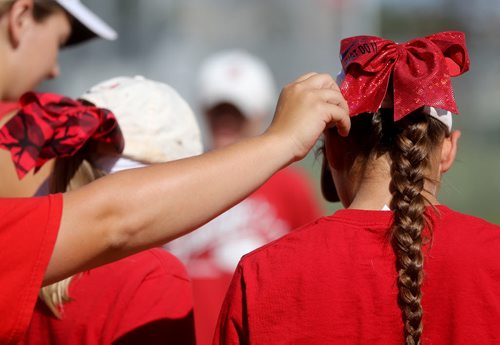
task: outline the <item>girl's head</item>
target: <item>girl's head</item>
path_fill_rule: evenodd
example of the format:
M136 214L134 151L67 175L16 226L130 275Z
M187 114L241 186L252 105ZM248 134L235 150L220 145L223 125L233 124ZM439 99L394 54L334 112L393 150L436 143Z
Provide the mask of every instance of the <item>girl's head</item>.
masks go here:
M339 199L347 207L367 209L382 209L387 207L393 211L394 217L388 236L396 257L398 301L402 314L405 344L419 344L423 328L423 312L421 302L424 257L422 247L431 228L426 215L426 207L438 203L436 198L441 175L451 167L455 157L460 133L451 131L451 113L457 112L449 77L461 74L468 70L469 61L462 33L446 32L400 44L376 37L360 36L343 40L341 44L341 56L343 68L341 89L349 105L352 123L349 135L345 138L338 135L335 129L325 131L325 158L322 185L324 193L330 200Z
M416 157L407 163L413 168L419 163L424 185L423 195L430 201L435 203L441 177L451 166L456 156L457 144L460 135L460 131L452 131L442 122L434 117L429 115L422 109L418 109L399 121L394 121L393 109L381 109L374 114L366 113L351 118L351 131L347 137L343 137L338 134L335 128L327 130L324 135L324 145L325 165L323 173L322 188L330 201L341 201L345 207L356 207L361 202L376 209L382 209L385 205L389 205L393 195L389 188L389 183L395 171L393 165L395 159L400 157L396 154L397 150L406 149L411 149ZM369 200L362 200L366 196L360 192L361 187L376 186L379 193L372 193ZM422 163L414 160L419 158L423 158ZM379 192L385 188L386 193ZM407 136L412 143L406 141Z
M103 22L84 7L79 1L57 0L5 0L0 3L0 49L3 68L0 72L0 100L16 100L24 93L34 88L46 79L56 78L59 74L58 53L60 48L65 45L77 43L95 36L111 39L116 38L116 33Z

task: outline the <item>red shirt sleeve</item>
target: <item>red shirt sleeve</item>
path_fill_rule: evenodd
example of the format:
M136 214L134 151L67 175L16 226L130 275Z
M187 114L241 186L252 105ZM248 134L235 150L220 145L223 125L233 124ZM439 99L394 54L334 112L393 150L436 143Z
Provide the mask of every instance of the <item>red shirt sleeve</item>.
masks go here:
M0 199L0 309L4 315L0 319L0 344L14 344L20 340L30 321L41 284L54 247L59 227L62 210L62 195L58 194L39 198L13 199Z
M245 285L243 275L243 270L240 263L235 272L220 312L218 323L216 329L213 343L214 345L225 344L249 344L248 325L246 302L244 290Z

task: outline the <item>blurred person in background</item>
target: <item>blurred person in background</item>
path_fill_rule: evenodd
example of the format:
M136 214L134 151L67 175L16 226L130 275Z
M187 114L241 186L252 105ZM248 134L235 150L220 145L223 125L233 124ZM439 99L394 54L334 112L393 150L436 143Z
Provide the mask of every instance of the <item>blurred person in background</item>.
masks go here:
M319 217L322 212L319 200L306 172L294 166L282 170L269 179L266 183L246 199L197 231L172 242L167 245L186 265L193 284L197 340L200 345L211 344L220 308L232 275L241 256L252 250L288 233L292 230ZM260 134L269 120L276 101L276 92L274 78L268 66L261 59L242 50L227 50L218 53L208 58L202 63L199 74L199 101L208 129L209 149L219 149L243 139Z
M191 285L184 266L171 254L160 248L148 250L43 287L31 322L22 344L80 344L84 345L101 344L195 344L195 334ZM78 140L61 142L67 151L72 144L70 156L56 159L54 168L46 184L37 194L62 193L77 189L107 174L197 155L202 153L201 134L193 112L181 96L170 86L140 77L118 77L99 83L83 95L81 99L98 107L110 110L115 116L123 136L110 131L112 120L105 111L96 123L96 132L109 141L97 143L94 137L83 138L84 143ZM60 107L62 115L71 117L73 124L70 130L85 129L88 119L78 106ZM66 127L68 123L60 121L59 125ZM35 126L27 131L38 130Z
M61 48L71 46L85 42L96 37L112 40L116 39L117 35L115 31L93 13L78 0L1 0L0 5L0 32L0 128L19 107L18 100L21 95L38 87L44 80L58 77L60 73L58 61L58 53ZM8 154L0 150L0 163L2 167L0 171L0 196L31 196L51 170L51 163L46 164L36 176L32 173L27 176L23 184L19 184L14 167Z
M268 129L262 134L202 155L111 174L72 191L33 198L0 198L0 310L8 311L9 317L0 318L0 343L15 344L21 340L31 318L40 288L81 272L124 258L138 252L164 244L197 228L245 198L277 171L304 157L313 146L325 127L336 126L343 135L347 135L350 127L347 104L334 80L327 74L307 73L284 87L281 93L274 118ZM114 143L118 127L112 117L106 130L96 131L95 118L112 115L106 110L97 110L94 106L81 102L76 102L82 113L78 116L85 118L85 125L78 128L71 127L75 124L73 117L60 113L68 106L75 105L75 101L60 95L46 94L40 99L36 94L28 93L20 99L21 110L0 129L0 148L9 150L20 177L56 157L62 158L79 146L62 144L67 141L81 140L90 134L97 142ZM40 152L40 141L51 143ZM67 126L54 126L62 122ZM35 111L38 116L28 116ZM27 131L34 126L37 130Z
M458 111L450 78L468 72L469 62L464 33L458 32L442 32L400 44L374 36L356 36L342 40L340 54L344 74L341 89L349 104L352 126L348 136L342 138L335 128L325 130L324 158L326 162L322 182L325 197L332 201L341 201L346 208L303 227L284 237L247 255L240 261L224 303L214 344L455 344L498 344L498 322L500 315L500 228L481 219L457 212L440 203L437 199L443 176L454 164L461 132L452 130L452 118Z

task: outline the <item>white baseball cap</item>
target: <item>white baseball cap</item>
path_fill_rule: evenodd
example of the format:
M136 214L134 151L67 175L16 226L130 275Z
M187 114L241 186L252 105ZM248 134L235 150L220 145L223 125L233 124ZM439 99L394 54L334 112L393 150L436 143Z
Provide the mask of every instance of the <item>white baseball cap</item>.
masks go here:
M118 36L115 30L107 24L78 0L55 0L58 4L72 16L76 20L73 24L72 33L65 46L70 46L95 37L100 37L107 40L115 40Z
M113 112L123 133L125 145L122 155L126 158L147 164L165 162L197 155L202 153L202 144L199 126L191 109L184 99L169 85L144 78L140 76L134 77L117 77L97 84L79 98L90 102L99 107L107 109Z
M201 106L205 109L209 109L221 103L229 103L237 107L245 117L250 118L267 116L272 113L276 99L276 91L274 79L269 67L260 59L242 50L230 50L218 53L210 57L202 64L199 74L199 99Z

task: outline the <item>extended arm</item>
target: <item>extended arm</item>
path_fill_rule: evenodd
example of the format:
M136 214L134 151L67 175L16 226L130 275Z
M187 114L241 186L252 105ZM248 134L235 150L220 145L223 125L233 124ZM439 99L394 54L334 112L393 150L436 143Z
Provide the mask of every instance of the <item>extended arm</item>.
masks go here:
M312 147L327 125L336 124L341 133L347 133L350 125L347 106L335 83L328 75L309 74L290 84L282 91L273 123L264 134L200 156L120 173L106 177L76 191L68 193L64 196L63 214L56 244L45 278L45 284L58 280L74 273L113 261L139 251L165 243L198 227L243 199L269 178L273 173L294 161L303 158Z

